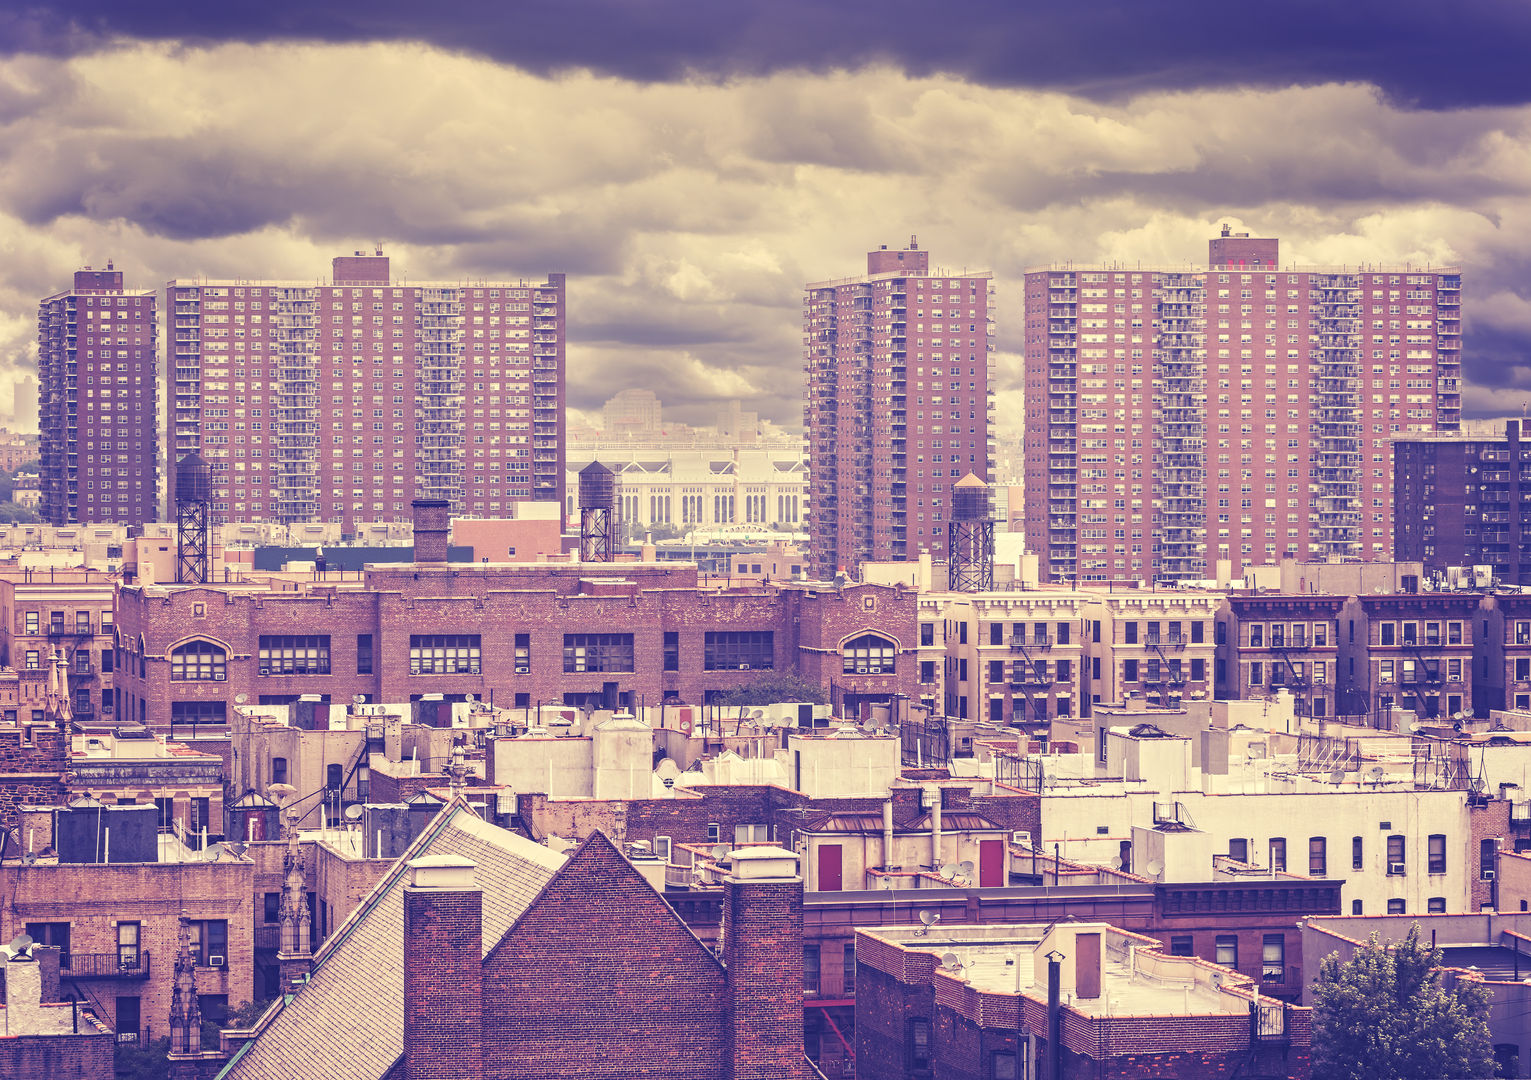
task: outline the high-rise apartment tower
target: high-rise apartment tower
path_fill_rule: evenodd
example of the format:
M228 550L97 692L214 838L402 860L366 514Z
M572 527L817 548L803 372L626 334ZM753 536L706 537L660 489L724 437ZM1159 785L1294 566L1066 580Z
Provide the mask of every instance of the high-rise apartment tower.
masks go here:
M76 523L136 525L157 520L158 413L157 401L156 294L125 290L123 273L108 263L105 271L86 268L75 273L72 289L43 299L39 305L39 413L43 518L55 526Z
M1028 547L1039 555L1044 576L1053 581L1202 579L1291 556L1303 559L1388 560L1393 552L1391 439L1399 432L1456 429L1461 409L1461 275L1459 267L1280 267L1276 241L1224 230L1211 244L1205 268L1059 267L1025 274L1025 521Z
M391 278L389 258L379 251L334 258L331 282L171 280L166 287L168 379L173 389L169 423L173 458L197 450L212 467L213 515L222 521L405 521L414 497L448 500L454 514L496 515L525 500L563 500L565 443L564 403L565 275L551 273L543 283L398 281Z
M907 250L869 252L866 276L809 284L804 299L806 389L805 412L809 466L810 574L826 580L841 568L853 574L862 561L915 559L923 552L944 556L955 484L969 472L987 482L992 464L990 375L992 288L988 272L931 272L928 254L912 240Z

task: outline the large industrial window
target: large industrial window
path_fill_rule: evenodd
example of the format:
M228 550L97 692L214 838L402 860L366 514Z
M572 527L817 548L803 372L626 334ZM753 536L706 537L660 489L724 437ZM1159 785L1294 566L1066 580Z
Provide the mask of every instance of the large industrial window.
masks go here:
M774 668L774 631L709 631L705 633L704 650L704 670L768 670Z
M171 719L173 724L186 723L224 723L226 718L226 707L224 701L172 701L171 706Z
M634 671L634 650L632 634L564 634L564 672L608 672L617 673Z
M410 674L479 674L481 670L481 635L410 635Z
M845 645L843 652L843 671L847 674L892 674L895 670L896 646L892 641L874 634L866 634L852 640Z
M259 674L264 675L330 675L330 637L326 635L261 635L258 644Z
M226 651L210 642L197 640L187 642L173 649L170 655L170 681L226 681Z

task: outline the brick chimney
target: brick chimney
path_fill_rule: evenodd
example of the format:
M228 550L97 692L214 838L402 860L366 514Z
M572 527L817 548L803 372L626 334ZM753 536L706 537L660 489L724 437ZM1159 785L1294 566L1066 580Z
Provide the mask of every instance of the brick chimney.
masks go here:
M803 966L802 961L802 883L796 854L783 848L762 846L739 849L730 854L732 873L725 879L723 926L724 955L729 993L728 1027L732 1053L731 1080L805 1080L807 1074L802 1041Z
M450 525L450 502L446 500L418 498L412 501L414 552L414 562L418 564L443 564L447 562L448 540Z
M408 863L409 883L404 890L404 1051L406 1080L482 1080L482 893L475 882L474 863L454 855L427 855Z

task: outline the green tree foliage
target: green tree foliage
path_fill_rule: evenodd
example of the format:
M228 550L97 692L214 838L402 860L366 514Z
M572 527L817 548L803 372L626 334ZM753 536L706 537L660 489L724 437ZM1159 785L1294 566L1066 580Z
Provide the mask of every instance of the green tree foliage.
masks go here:
M724 696L719 703L725 706L761 706L781 702L806 702L823 705L827 700L824 689L819 685L808 681L795 674L783 672L768 672Z
M1402 942L1384 946L1376 934L1348 961L1341 963L1335 953L1321 961L1315 989L1312 1043L1312 1075L1315 1080L1394 1080L1493 1077L1495 1069L1487 1020L1490 994L1480 981L1460 978L1450 987L1440 967L1441 953L1421 940L1417 923Z
M170 1064L167 1057L170 1047L170 1039L166 1037L151 1041L116 1043L114 1053L114 1069L116 1080L169 1080Z

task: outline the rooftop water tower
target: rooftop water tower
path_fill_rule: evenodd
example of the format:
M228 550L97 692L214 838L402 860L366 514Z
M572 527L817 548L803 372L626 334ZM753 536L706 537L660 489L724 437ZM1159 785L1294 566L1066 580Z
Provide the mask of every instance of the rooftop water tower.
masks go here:
M990 505L990 489L986 483L970 472L954 485L952 514L948 526L948 589L954 592L985 592L993 590L994 526Z
M201 456L194 451L179 460L176 467L175 490L177 513L177 557L176 582L186 584L206 584L210 578L209 511L212 492L211 467Z
M615 554L616 507L616 479L612 471L596 460L580 471L579 478L580 539L580 557L582 562L612 562Z

